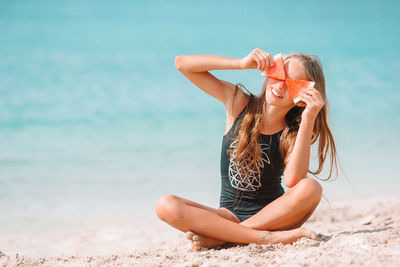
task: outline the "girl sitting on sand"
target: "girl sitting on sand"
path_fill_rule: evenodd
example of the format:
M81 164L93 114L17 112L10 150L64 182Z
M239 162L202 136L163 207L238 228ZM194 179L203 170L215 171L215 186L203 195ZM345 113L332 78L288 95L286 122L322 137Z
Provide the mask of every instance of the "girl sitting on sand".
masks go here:
M224 104L226 111L226 125L221 154L221 168L222 184L219 210L173 195L164 195L157 204L156 211L159 218L177 229L186 233L186 237L191 241L193 250L198 250L202 247L213 248L225 243L244 244L254 243L258 244L291 243L303 237L316 239L316 233L300 227L311 215L319 203L323 189L317 181L306 176L308 172L314 174L320 174L330 148L331 167L328 179L332 176L333 163L337 171L335 143L327 123L327 104L324 75L321 64L316 56L297 53L285 57L284 64L287 79L315 81L315 88L304 90L299 94L303 105L295 105L284 80L266 78L260 96L253 95L240 84L235 85L217 78L208 72L209 70L226 69L250 69L267 70L276 64L270 54L257 48L244 58L235 59L206 55L181 55L175 58L176 68L195 85ZM319 139L318 151L319 167L315 172L309 171L310 146ZM281 185L281 175L288 189L285 193Z

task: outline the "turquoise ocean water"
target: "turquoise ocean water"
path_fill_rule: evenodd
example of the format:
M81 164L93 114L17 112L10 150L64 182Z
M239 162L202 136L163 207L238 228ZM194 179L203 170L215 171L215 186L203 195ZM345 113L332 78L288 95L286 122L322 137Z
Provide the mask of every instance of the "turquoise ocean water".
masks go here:
M353 184L354 190L341 173L336 183L323 183L327 199L342 199L380 194L398 194L400 190L399 162L400 112L400 36L399 1L240 1L0 1L0 173L0 227L2 234L53 230L128 221L154 216L154 205L161 194L172 193L217 207L220 187L219 158L225 119L224 106L187 81L174 67L174 58L181 54L208 54L241 59L257 46L272 54L279 53L305 52L318 55L324 64L331 115L330 120L343 168ZM257 70L211 71L217 77L235 83L240 82L256 94L260 91L263 79Z

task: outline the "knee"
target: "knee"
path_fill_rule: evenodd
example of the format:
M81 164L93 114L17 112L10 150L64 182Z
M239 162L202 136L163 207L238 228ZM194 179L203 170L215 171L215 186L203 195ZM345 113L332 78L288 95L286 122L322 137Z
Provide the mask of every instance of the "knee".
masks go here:
M163 195L159 200L156 205L155 210L156 213L159 218L164 221L169 221L179 215L179 199L177 196L173 195Z
M320 201L322 194L322 186L315 180L311 178L304 178L298 182L295 187L296 187L296 198L300 201L310 201L318 203Z

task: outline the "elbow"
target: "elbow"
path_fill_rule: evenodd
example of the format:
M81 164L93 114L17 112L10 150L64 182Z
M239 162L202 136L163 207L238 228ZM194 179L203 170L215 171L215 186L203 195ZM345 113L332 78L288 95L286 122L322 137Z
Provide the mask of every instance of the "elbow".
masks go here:
M183 65L184 55L180 55L176 57L175 58L175 67L180 71L184 70L183 69Z
M291 176L284 176L284 184L289 188L291 188L296 185L299 180L300 179L295 178L297 177Z
M293 187L301 180L307 175L307 172L304 173L300 171L296 171L288 170L288 169L283 173L284 179L284 183L288 188L292 188Z

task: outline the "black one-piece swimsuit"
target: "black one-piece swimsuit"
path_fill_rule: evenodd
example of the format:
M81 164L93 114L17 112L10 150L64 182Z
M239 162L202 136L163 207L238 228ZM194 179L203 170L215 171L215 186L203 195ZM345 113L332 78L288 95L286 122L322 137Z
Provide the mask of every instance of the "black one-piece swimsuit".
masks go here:
M284 166L284 162L279 151L279 142L281 134L283 130L271 135L260 134L260 143L263 153L261 167L257 170L245 170L245 177L241 177L240 167L236 164L234 154L229 157L228 150L235 147L236 143L235 138L239 130L235 131L240 125L247 108L247 105L242 111L227 134L223 138L221 154L221 185L220 208L224 207L231 211L242 222L255 214L268 204L283 194L284 190L281 185L281 177L283 173Z

